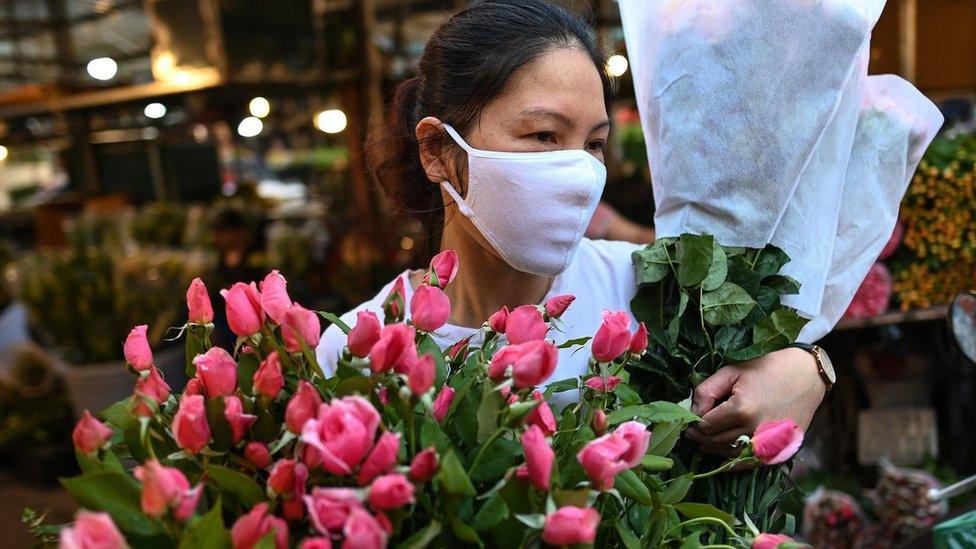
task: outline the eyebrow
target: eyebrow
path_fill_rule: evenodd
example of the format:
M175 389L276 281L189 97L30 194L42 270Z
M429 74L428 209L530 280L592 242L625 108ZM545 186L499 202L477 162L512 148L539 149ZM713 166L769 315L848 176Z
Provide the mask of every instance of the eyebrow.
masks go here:
M521 111L520 116L543 116L555 119L562 124L566 126L572 126L573 122L568 116L556 111L542 107L538 108L534 108ZM610 126L610 122L609 119L605 119L591 128L591 132Z

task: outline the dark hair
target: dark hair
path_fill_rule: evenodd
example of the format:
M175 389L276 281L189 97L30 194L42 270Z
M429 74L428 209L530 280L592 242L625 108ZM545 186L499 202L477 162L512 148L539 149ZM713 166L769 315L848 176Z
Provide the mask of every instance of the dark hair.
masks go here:
M419 75L404 82L397 88L391 108L389 124L371 136L368 149L371 173L400 211L419 219L430 238L428 244L432 251L436 251L443 222L443 205L439 187L430 183L421 164L415 131L417 123L426 116L435 116L449 123L464 136L471 129L487 104L501 93L514 73L552 49L562 47L577 48L587 53L598 69L603 85L605 103L609 113L612 94L612 82L605 69L606 55L598 46L592 28L567 10L543 0L484 0L475 3L457 13L439 27L429 40L419 64Z

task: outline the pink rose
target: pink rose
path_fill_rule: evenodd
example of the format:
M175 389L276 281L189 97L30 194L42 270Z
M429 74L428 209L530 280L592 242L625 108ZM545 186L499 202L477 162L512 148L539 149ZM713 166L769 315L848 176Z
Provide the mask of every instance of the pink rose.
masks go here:
M553 413L549 405L543 398L542 393L538 391L533 391L533 398L541 403L538 406L527 414L524 420L526 424L538 426L546 437L551 436L557 431L557 424Z
M191 282L186 294L186 299L188 310L188 323L205 325L211 323L214 315L211 303L207 289L202 280L198 277Z
M383 327L379 340L374 344L370 354L371 370L375 373L387 372L392 370L398 373L406 373L417 358L417 350L414 341L416 331L413 327L402 324L393 324Z
M433 402L433 416L437 422L443 421L447 414L453 401L455 393L455 389L445 384L438 393Z
M224 415L231 427L233 444L237 444L243 437L247 429L257 421L257 416L244 413L242 403L239 397L235 396L228 396L224 398Z
M396 279L390 293L385 299L382 306L387 321L400 322L403 318L405 310L405 300L404 277L401 276Z
M400 474L386 474L375 479L369 489L369 502L372 508L379 510L395 509L414 502L414 487L406 477Z
M593 356L599 362L611 362L627 351L631 340L631 335L629 330L630 322L630 316L624 311L604 311L602 324L593 338L591 346Z
M272 459L267 445L261 442L252 441L246 444L244 451L244 457L260 469L265 469L270 465Z
M107 513L80 510L74 524L61 530L59 538L59 549L122 549L128 547L123 536Z
M448 353L448 358L452 361L462 361L467 355L470 342L473 336L469 336L460 340L450 347Z
M764 465L772 465L784 462L791 458L799 449L802 443L804 435L802 429L789 418L761 423L756 429L752 437L752 452Z
M154 362L152 352L147 337L148 325L140 325L132 328L124 343L123 349L126 362L132 366L136 371L143 371L148 369L153 366Z
M592 390L599 392L612 392L620 382L620 378L617 376L610 376L605 379L600 376L595 376L586 380L585 385Z
M414 294L411 300L411 320L418 330L425 332L432 332L445 325L450 315L451 309L450 300L443 290L435 286L421 285Z
M227 320L230 328L237 336L248 337L260 332L265 320L265 312L261 303L261 297L254 283L246 284L238 282L229 289L221 290L221 295L225 298Z
M260 295L262 308L273 321L278 324L282 323L288 310L292 306L292 302L287 292L286 286L287 284L286 279L276 270L272 270L264 279L260 285Z
M510 312L505 324L505 334L510 344L515 345L531 341L542 340L545 338L548 331L548 327L536 305L521 305Z
M206 353L198 355L192 361L197 368L196 377L200 379L205 393L208 398L214 398L233 394L237 387L237 365L233 358L221 347L212 347Z
M602 436L609 430L609 419L603 410L597 409L594 413L591 422L591 427L597 436Z
M307 421L314 418L318 412L319 407L323 402L317 390L308 382L303 380L298 383L296 391L287 405L285 415L286 425L291 432L298 434L302 433L302 428Z
M300 543L299 549L332 549L332 544L330 539L326 537L310 537L305 539Z
M275 493L290 499L305 493L305 486L309 473L305 465L293 459L282 459L277 461L271 471L267 484L268 488Z
M546 517L542 540L551 545L564 546L578 544L590 544L594 542L601 515L594 509L571 506L560 507L555 513Z
M417 360L410 368L408 375L408 381L412 394L418 397L426 393L432 388L436 376L434 358L430 354L426 354Z
M84 454L91 454L96 452L107 445L113 436L113 430L92 416L88 410L85 410L81 419L76 425L72 433L72 440L75 447L78 452Z
M625 470L630 469L638 465L646 453L650 440L650 433L642 423L631 421L623 424L614 432L604 435L586 444L577 455L577 459L593 483L595 489L607 490L613 487L614 476Z
M642 321L629 341L628 351L633 354L640 355L645 351L648 345L648 333L645 325Z
M152 459L134 469L133 473L136 479L142 483L141 504L142 511L147 515L157 518L164 516L169 510L180 507L184 499L189 498L194 504L188 515L191 515L200 494L191 494L190 485L183 473L178 469L161 465L157 459Z
M343 549L380 549L385 548L389 534L380 521L361 508L356 508L351 511L347 520L342 529L344 538Z
M775 549L785 543L797 543L793 539L788 536L780 534L775 534L763 533L755 538L752 545L752 549Z
M361 466L357 479L358 484L361 486L368 484L379 475L389 472L397 462L398 453L400 446L400 434L394 433L390 431L385 431L380 437L370 453Z
M379 340L382 328L380 322L375 313L368 311L361 311L357 313L357 320L355 325L350 331L347 338L347 344L350 354L356 357L363 358L368 356L374 344Z
M250 512L238 519L234 524L231 530L231 536L234 549L252 549L267 535L273 531L276 549L288 549L288 526L284 520L268 513L268 505L265 501L255 505Z
M410 465L409 476L414 482L421 483L428 481L436 472L438 464L438 457L435 448L431 447L422 451L415 456Z
M185 493L177 506L173 511L174 518L181 522L187 522L195 513L203 492L204 485L201 483L191 489Z
M207 422L203 396L197 395L184 395L181 399L179 408L173 420L172 425L173 436L179 447L193 454L197 453L208 443L211 433Z
M271 398L275 398L280 392L284 386L284 380L280 360L277 352L273 351L262 362L252 378L254 391L255 394L259 394Z
M507 321L509 314L509 310L507 306L503 306L503 307L491 315L488 320L488 323L491 330L497 333L504 333L506 328Z
M295 303L287 312L281 326L281 331L285 344L286 350L292 353L302 352L302 342L312 351L318 346L321 335L321 325L318 314Z
M553 297L546 301L544 307L545 305L546 314L551 318L559 318L576 299L575 295L567 294Z
M442 288L454 280L459 269L459 260L455 250L446 250L434 256L430 263L430 268L424 277L423 282L432 286Z
M555 370L558 359L558 349L549 342L542 340L533 340L525 343L510 345L497 352L493 357L489 365L489 375L495 382L505 378L508 368L512 368L512 377L516 388L523 388L537 386L550 377Z
M340 532L351 512L356 509L362 509L362 504L358 499L356 490L348 488L314 488L310 494L304 497L311 521L318 532L325 535Z
M384 386L379 388L376 392L378 398L381 404L385 406L389 405L389 392L388 388Z
M326 470L335 475L349 475L371 449L380 420L379 413L368 401L358 396L347 396L321 405L317 419L308 420L302 428L301 440L321 454L322 464Z
M196 377L192 377L187 383L184 389L183 395L204 395L204 389L201 380Z
M155 412L155 408L164 403L169 397L171 390L169 386L163 379L155 367L151 367L148 374L140 378L136 383L134 394L135 395L133 411L136 415L143 416L152 416Z
M901 221L897 222L889 239L879 255L878 260L880 261L885 260L892 256L897 250L901 243L904 232L904 225Z
M538 426L532 424L521 438L523 449L525 455L528 480L537 488L542 491L548 491L555 454L547 441L543 432Z

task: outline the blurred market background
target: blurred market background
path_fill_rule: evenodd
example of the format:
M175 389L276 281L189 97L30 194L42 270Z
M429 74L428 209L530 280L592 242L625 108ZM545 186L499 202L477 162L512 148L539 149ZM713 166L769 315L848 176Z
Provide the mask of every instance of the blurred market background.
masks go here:
M122 368L121 343L132 324L148 323L162 368L174 389L181 387L182 349L167 349L166 327L181 324L183 305L177 298L194 276L202 276L213 291L277 268L289 279L293 298L338 313L366 299L402 268L421 265L429 251L417 225L402 220L365 176L363 139L370 124L380 124L394 85L413 74L427 38L438 23L468 2L437 0L0 0L0 424L0 546L17 548L30 542L19 515L24 506L48 511L53 522L69 520L75 510L56 483L74 467L69 434L77 411L113 403L131 392L131 378ZM947 307L957 293L976 288L976 3L971 0L890 0L872 41L871 73L900 73L939 104L948 122L924 160L906 196L899 225L883 261L873 269L846 318L825 343L842 379L819 413L796 477L800 487L818 497L806 501L805 529L834 539L817 547L850 547L859 535L893 546L922 534L947 510L918 503L930 482L948 483L976 469L973 378L976 366L961 350L946 321ZM612 56L608 68L619 83L604 202L589 231L592 236L640 241L649 238L653 209L649 174L615 0L577 0L562 2L589 17ZM951 500L951 512L972 506L971 498Z

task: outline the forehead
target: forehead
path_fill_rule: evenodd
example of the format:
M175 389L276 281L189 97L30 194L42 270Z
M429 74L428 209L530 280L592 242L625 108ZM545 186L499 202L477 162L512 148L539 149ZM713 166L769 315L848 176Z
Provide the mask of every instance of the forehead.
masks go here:
M504 92L489 105L512 113L535 109L549 109L565 114L571 118L590 123L606 117L603 85L597 68L588 54L576 48L562 48L549 51L518 70L509 81Z

